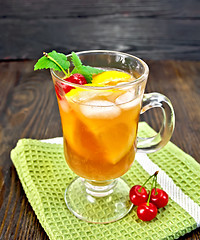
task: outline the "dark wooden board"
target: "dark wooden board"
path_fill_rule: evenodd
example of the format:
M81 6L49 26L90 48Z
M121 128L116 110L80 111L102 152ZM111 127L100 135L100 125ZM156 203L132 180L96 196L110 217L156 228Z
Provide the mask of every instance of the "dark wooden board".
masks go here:
M10 158L10 151L16 144L19 138L32 138L41 139L54 137L62 135L59 114L55 95L52 82L48 71L41 71L33 72L34 61L8 61L6 62L0 62L0 239L18 240L47 240L48 238L38 221L29 203L23 190L15 169ZM200 95L200 83L199 79L200 73L200 62L163 61L152 61L147 61L150 67L150 74L147 86L146 92L158 91L164 94L170 98L173 104L176 114L176 127L172 139L174 143L186 152L191 155L200 163L200 113L199 109ZM154 111L145 113L143 118L152 126L156 129L159 125L161 116L160 112ZM183 240L200 239L200 230L198 229L179 239Z
M97 0L94 2L93 0L73 1L65 0L67 1L59 0L56 1L52 0L41 0L27 1L21 0L15 1L11 0L3 1L1 0L0 17L11 17L15 18L19 17L30 18L42 18L53 17L57 18L78 17L84 17L97 16L118 14L131 15L137 17L153 17L157 18L161 17L166 18L183 19L181 18L194 19L199 19L200 7L200 2L195 0L159 0L125 0Z
M120 0L96 1L90 0L86 1L42 0L28 1L22 0L18 1L8 0L6 1L0 0L0 59L35 59L39 57L44 50L49 51L53 49L67 53L73 50L76 51L92 49L105 49L123 51L133 54L146 59L171 59L194 60L200 60L200 2L197 0L170 0L164 1L132 0L124 1Z

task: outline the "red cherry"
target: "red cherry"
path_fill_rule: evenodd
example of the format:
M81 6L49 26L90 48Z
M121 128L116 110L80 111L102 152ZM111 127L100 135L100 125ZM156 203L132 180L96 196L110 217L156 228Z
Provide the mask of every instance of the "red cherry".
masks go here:
M150 221L154 218L156 217L157 213L157 209L155 205L151 203L149 203L149 204L145 202L145 203L142 204L138 206L137 210L137 214L138 218L142 220L143 221Z
M82 85L87 84L87 82L84 76L78 73L76 73L74 74L69 77L64 79L64 80L69 82L78 84ZM65 93L69 92L70 90L74 88L75 87L68 86L70 85L65 85L64 90Z
M152 203L158 208L161 208L167 205L169 199L168 195L164 190L157 188L156 187L156 192L154 187L151 192L150 201Z
M143 203L147 202L148 196L146 189L140 185L136 185L134 186L130 189L130 191L129 196L132 203L137 206Z
M62 97L60 96L63 94L60 94L64 91L65 94L69 92L70 90L74 88L74 87L67 85L67 81L68 82L74 83L82 85L87 84L87 82L84 76L80 74L76 73L67 78L63 79L64 80L66 81L66 84L61 82L56 82L55 86L55 90L57 95L60 100L61 100Z
M59 92L60 92L60 90L58 84L56 82L55 87L56 95L57 95L60 100L61 100L62 97L61 96Z

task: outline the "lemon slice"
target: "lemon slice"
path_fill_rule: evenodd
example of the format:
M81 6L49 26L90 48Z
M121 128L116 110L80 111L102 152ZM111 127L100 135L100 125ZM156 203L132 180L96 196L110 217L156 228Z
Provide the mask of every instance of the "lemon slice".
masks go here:
M95 87L112 86L118 84L116 83L127 82L133 80L133 77L129 74L124 72L116 71L106 71L104 72L99 74L93 77L92 83L86 84L84 85L87 86L91 86ZM86 89L84 89L80 87L81 88L76 88L71 90L67 93L65 95L66 99L68 97L72 97L77 96L85 92L90 92ZM109 92L108 89L107 92Z
M67 93L66 92L65 97L71 97L75 95L77 95L82 92L87 91L87 89L81 88L81 84L79 89L79 87L72 89ZM94 86L94 84L85 84L85 86Z
M131 75L127 73L118 71L106 71L104 72L99 74L93 77L92 83L95 84L113 85L116 85L117 83L131 81L129 80L133 80Z
M88 101L93 98L98 97L106 97L110 96L114 94L114 92L119 94L121 92L118 90L108 90L110 89L103 90L85 89L77 87L77 88L72 89L67 93L65 94L65 98L69 101L74 100L72 101L79 102L83 102ZM92 84L87 84L87 86L102 86L102 84L96 84L90 83Z

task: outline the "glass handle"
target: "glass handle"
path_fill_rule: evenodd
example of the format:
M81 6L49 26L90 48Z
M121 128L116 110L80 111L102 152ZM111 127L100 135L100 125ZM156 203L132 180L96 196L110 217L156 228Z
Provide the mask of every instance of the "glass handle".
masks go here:
M167 97L159 93L151 93L147 94L144 94L143 101L142 109L140 114L142 114L148 110L152 108L157 108L157 107L162 109L163 117L163 122L161 127L159 131L155 136L147 138L142 138L138 137L137 140L137 150L138 152L147 153L151 153L157 151L166 145L167 143L170 139L172 135L174 129L175 121L175 117L174 110L170 101Z

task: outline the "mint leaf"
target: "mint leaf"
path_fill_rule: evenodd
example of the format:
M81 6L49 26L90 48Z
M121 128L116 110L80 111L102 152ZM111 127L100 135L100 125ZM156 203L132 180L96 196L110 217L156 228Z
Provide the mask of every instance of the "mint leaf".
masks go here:
M65 54L59 53L58 54L55 50L51 52L49 54L47 54L53 58L53 59L57 61L57 63L59 63L61 67L65 70L67 70L69 68L70 64L69 60L68 62L67 59L67 58Z
M82 63L80 59L75 53L76 52L72 52L72 61L75 67L78 68L83 65L82 64Z
M75 67L71 73L72 74L77 73L81 74L86 78L87 82L87 83L91 83L92 81L92 75L94 74L98 74L103 72L105 71L97 68L96 68L88 66L83 65L79 57L73 52L72 53L72 61L74 65L74 67Z
M88 83L92 83L92 75L90 71L87 70L89 69L85 68L87 67L83 65L80 69L79 67L79 73L83 75L86 79Z
M93 81L91 81L92 79L92 75L82 63L79 57L73 52L72 53L72 61L74 65L74 68L72 72L70 73L72 74L77 73L82 74L85 78L87 82L87 83L91 83Z
M45 69L51 68L55 70L61 71L60 67L59 67L53 62L49 59L46 57L44 56L40 58L34 66L34 70Z
M70 63L67 59L66 55L65 55L61 53L57 53L54 49L53 51L40 58L36 64L35 63L34 70L42 69L46 69L50 68L59 71L64 71L62 72L66 73L65 70L69 68L70 64Z
M85 67L87 70L88 71L92 74L98 74L104 72L105 72L105 70L97 68L96 68L89 66L85 66Z

